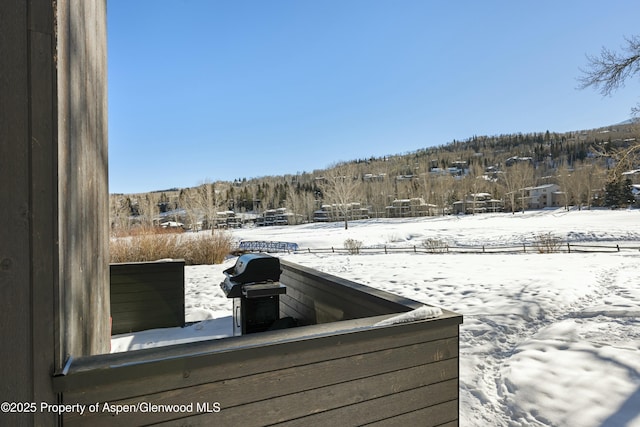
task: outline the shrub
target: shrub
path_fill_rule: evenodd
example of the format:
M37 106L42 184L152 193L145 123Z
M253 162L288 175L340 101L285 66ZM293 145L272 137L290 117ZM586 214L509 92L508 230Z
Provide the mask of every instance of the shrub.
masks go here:
M179 244L177 235L169 235L165 234L159 235L150 233L146 234L138 234L134 236L116 238L112 238L110 242L110 261L114 263L119 262L138 262L153 261L166 258L181 258L175 254L179 253Z
M182 257L187 264L218 264L222 262L231 251L232 247L232 240L230 234L220 231L213 230L211 234L202 233L183 242L183 248L184 252Z
M362 246L362 241L360 241L353 239L349 238L344 241L344 248L351 254L359 254Z
M230 235L223 232L215 231L211 234L205 233L195 236L185 234L163 233L157 234L154 229L148 229L144 232L137 230L134 235L126 237L112 238L110 242L110 262L114 263L125 262L143 262L169 258L174 259L184 259L187 264L214 264L221 263L230 252L232 247L232 241Z
M442 253L448 251L448 245L445 241L433 238L428 238L422 241L423 246L428 252L433 253Z
M559 252L562 242L560 238L556 236L549 232L550 233L541 233L535 236L535 242L534 244L537 249L539 253L554 253Z

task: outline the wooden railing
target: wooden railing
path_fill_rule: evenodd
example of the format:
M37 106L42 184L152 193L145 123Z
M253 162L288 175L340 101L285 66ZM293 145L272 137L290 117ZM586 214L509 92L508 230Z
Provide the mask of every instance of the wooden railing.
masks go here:
M182 425L259 426L277 424L292 426L331 425L352 426L375 422L412 425L457 425L459 416L459 369L458 350L460 315L444 310L438 318L381 326L377 323L421 305L417 302L289 263L283 262L282 282L298 295L306 296L306 321L311 322L316 313L322 313L326 322L293 328L214 340L126 352L70 359L63 371L52 379L60 402L72 405L59 419L64 426L93 426Z

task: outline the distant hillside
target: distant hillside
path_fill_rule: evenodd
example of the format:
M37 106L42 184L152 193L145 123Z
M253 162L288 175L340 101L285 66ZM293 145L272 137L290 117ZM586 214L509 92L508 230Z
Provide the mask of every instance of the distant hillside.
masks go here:
M527 164L531 172L521 186L533 186L550 183L558 184L567 195L566 204L590 205L604 203L602 194L606 181L606 172L612 165L611 153L640 142L640 124L636 121L626 121L618 124L595 129L560 133L555 132L523 133L488 136L473 136L465 140L389 156L355 159L326 168L303 173L235 180L234 182L217 182L187 189L172 189L137 195L112 195L112 217L119 211L137 214L156 210L155 205L162 211L174 211L178 209L193 209L214 211L263 212L268 209L286 208L299 215L300 220L309 221L322 204L336 203L334 191L332 200L328 197L329 183L339 174L354 187L350 202L358 203L369 210L372 216L383 216L386 208L396 199L419 198L442 209L470 194L487 193L493 198L516 203L510 189L518 165ZM586 190L576 188L593 187Z

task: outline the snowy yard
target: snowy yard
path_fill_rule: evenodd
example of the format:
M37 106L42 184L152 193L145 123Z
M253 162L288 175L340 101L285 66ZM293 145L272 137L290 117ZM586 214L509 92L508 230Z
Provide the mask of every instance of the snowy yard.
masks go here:
M348 255L344 254L284 254L278 255L291 261L462 314L464 319L460 334L460 418L462 426L640 426L640 250L625 250L612 253L417 254L405 253ZM618 243L622 246L640 246L640 211L565 211L560 209L524 213L409 219L384 219L353 222L347 231L338 223L233 230L234 237L240 240L270 240L294 242L302 248L341 247L347 238L361 240L365 246L418 246L427 238L442 240L452 245L503 245L533 242L536 235L549 232L569 242ZM113 337L113 351L120 351L230 335L231 304L217 286L223 279L222 271L236 261L230 258L223 265L186 267L186 321L197 323L186 328L168 329Z

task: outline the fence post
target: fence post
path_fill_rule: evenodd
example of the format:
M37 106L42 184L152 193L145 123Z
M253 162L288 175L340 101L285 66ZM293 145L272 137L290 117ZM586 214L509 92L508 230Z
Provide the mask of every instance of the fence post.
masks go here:
M617 252L620 252L620 249L619 244L616 244Z
M386 255L387 253L387 248L385 244L384 249Z
M416 253L417 252L415 244L413 247L414 249L414 253Z
M486 246L482 245L482 253L485 253L485 247Z
M523 243L523 248L525 254L526 252L526 243Z
M335 253L334 248L332 245L331 250L332 248L332 253Z
M570 244L571 243L567 242L568 253L571 253Z

